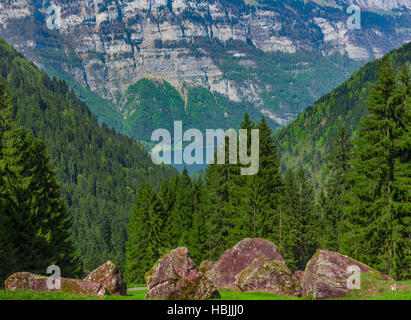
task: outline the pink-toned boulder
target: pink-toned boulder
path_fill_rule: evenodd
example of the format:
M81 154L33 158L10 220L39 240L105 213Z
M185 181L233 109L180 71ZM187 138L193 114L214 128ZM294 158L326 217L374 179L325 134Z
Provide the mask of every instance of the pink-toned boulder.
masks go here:
M197 268L191 257L187 248L180 247L171 251L158 262L145 276L149 291L145 298L155 298L173 300L202 299L220 298L220 294L214 284L203 275Z
M297 277L279 260L271 259L265 256L259 256L255 260L239 273L236 275L236 285L243 291L265 291L287 296L301 296L301 286Z
M294 274L298 279L300 283L301 284L302 284L304 275L304 271L300 270L296 271L295 270Z
M115 264L109 261L99 267L89 274L84 280L84 281L100 283L111 295L127 295L127 287L121 272Z
M221 258L213 266L205 275L217 286L218 289L238 290L235 277L240 272L256 259L261 256L265 256L271 259L276 260L285 266L285 262L279 252L277 246L273 243L263 239L257 238L251 239L250 237L239 242L231 249L225 252Z
M210 261L206 260L202 262L198 268L200 272L203 272L201 273L206 274L210 269L211 271L211 269L215 263L215 262Z
M5 289L8 290L24 289L25 290L48 291L53 291L71 293L75 294L94 295L101 296L107 293L104 287L102 287L100 283L90 282L75 279L61 278L61 285L60 289L49 289L47 285L48 277L27 272L19 272L11 275L5 281Z
M330 298L338 298L345 297L348 292L347 282L352 274L348 269L351 266L357 266L362 274L364 273L368 273L379 279L383 280L392 281L389 277L384 275L377 271L347 256L334 252L323 250L318 250L309 261L306 267L302 284L304 296L310 296L318 300Z

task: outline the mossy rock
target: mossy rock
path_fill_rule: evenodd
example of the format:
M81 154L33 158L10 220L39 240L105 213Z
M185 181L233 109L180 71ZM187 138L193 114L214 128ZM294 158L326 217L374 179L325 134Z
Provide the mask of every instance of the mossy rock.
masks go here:
M220 294L214 284L199 271L186 248L178 248L171 251L162 258L151 270L146 273L145 277L149 290L146 297L150 299L155 298L159 299L178 300L204 299L219 298Z
M243 291L265 291L288 296L301 296L301 292L302 292L299 280L287 267L283 262L273 259L271 259L265 256L261 256L256 258L253 262L236 275L236 285Z

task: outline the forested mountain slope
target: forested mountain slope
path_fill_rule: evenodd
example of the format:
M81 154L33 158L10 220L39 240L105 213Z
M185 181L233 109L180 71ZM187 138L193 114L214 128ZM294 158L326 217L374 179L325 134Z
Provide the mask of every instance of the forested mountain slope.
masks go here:
M119 134L105 125L99 126L96 118L89 110L64 83L55 79L50 79L44 71L40 71L13 48L0 38L0 81L6 82L7 90L17 110L16 116L22 125L44 140L52 157L52 161L56 168L58 180L62 188L62 194L67 202L74 225L73 240L85 271L92 269L109 259L123 265L126 236L126 227L136 189L143 181L148 180L157 188L163 179L170 178L177 172L173 169L165 166L156 167L152 162L151 158L142 145L130 138Z
M327 157L340 129L344 127L349 135L355 135L361 117L367 113L365 99L371 82L376 80L377 71L381 61L377 60L367 64L362 68L354 73L349 79L337 88L317 101L314 105L309 107L287 126L275 133L275 139L279 147L283 167L289 168L296 167L300 164L311 173L318 186L327 174ZM388 56L394 66L399 68L405 63L411 61L411 42L392 52Z

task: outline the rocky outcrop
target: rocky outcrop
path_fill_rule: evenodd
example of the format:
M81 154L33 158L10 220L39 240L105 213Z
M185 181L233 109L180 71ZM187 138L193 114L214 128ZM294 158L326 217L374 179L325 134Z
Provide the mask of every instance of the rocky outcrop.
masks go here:
M220 294L214 284L199 271L186 248L181 247L171 251L165 256L146 274L145 278L149 291L146 296L147 299L153 298L173 300L200 299L220 298Z
M221 258L213 266L206 274L209 279L220 289L238 289L235 277L240 272L256 259L261 256L265 256L271 259L276 260L285 267L285 263L279 252L277 246L273 243L263 239L257 238L254 239L248 238L239 242L231 249L225 252Z
M116 265L109 261L104 264L96 269L87 276L84 280L89 282L100 283L110 294L115 295L127 295L127 287L121 272Z
M385 276L377 271L347 256L334 252L322 250L318 250L309 261L305 269L302 287L304 296L310 296L316 299L338 298L345 297L349 289L347 286L348 279L352 274L352 270L356 269L363 273L368 273L382 280L392 281L389 277Z
M49 278L44 276L31 273L27 272L20 272L10 275L5 281L5 290L12 290L21 289L25 290L48 291L53 291L70 293L75 294L93 295L100 296L105 295L107 292L105 288L99 283L65 278L60 278L60 289L50 289L47 284Z
M266 291L282 295L297 296L301 296L301 286L298 278L293 275L292 273L282 261L271 259L265 256L259 256L255 260L239 273L237 275L235 284L243 291Z

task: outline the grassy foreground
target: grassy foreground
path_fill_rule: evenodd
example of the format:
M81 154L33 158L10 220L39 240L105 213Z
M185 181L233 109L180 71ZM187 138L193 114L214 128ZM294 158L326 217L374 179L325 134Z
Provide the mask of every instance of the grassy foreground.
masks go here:
M411 280L401 281L395 281L396 286L394 291L387 281L381 280L372 275L362 274L361 281L361 290L350 290L345 298L333 299L334 300L411 300ZM147 290L142 290L128 291L128 296L105 296L99 297L56 292L42 292L27 290L20 290L10 291L0 290L0 300L146 300L145 297ZM229 291L220 291L221 296L221 300L306 300L310 298L306 297L295 297L281 296L276 294L265 292L251 292ZM142 288L146 286L145 284L128 284L128 288Z
M107 296L101 297L71 294L67 293L51 292L44 292L21 290L10 291L0 290L0 300L146 300L145 296L148 290L129 291L127 296ZM262 292L247 292L225 291L220 291L223 300L297 300L301 298L285 297L274 294Z
M107 296L101 297L71 294L67 293L49 292L44 292L21 290L10 291L0 290L0 300L145 300L145 296L148 290L129 291L127 296ZM223 300L306 300L306 297L299 298L295 297L286 297L264 292L248 292L226 291L219 291ZM398 292L393 291L386 294L377 296L349 295L345 298L336 300L411 300L411 292ZM409 286L411 281L407 281Z

